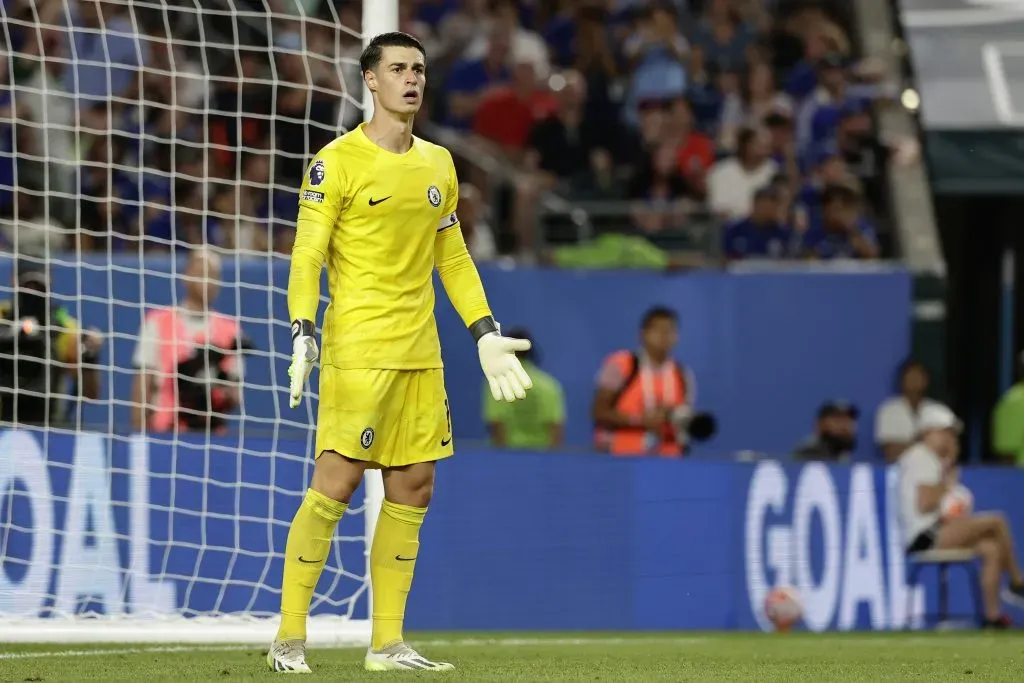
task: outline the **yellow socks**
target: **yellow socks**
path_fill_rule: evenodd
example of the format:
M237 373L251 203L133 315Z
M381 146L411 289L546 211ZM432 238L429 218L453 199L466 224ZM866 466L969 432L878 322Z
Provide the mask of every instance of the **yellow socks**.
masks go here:
M381 508L371 549L370 561L372 588L372 649L379 650L402 639L402 629L407 598L411 587L419 545L418 536L427 509L398 504L385 500Z
M282 587L281 621L276 640L306 639L306 621L312 596L330 551L335 529L347 508L347 504L332 499L312 489L308 489L303 501L292 522L287 539Z

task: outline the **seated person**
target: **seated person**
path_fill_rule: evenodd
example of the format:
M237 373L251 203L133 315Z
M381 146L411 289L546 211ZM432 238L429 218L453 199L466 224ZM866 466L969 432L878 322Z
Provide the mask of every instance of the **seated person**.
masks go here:
M1010 623L1001 611L1000 598L1015 606L1024 607L1024 577L1014 551L1012 534L1004 517L997 513L970 514L943 518L941 512L943 498L958 485L959 477L957 462L959 451L958 435L962 430L962 424L948 408L939 404L923 406L918 417L919 440L901 455L898 463L900 472L900 519L905 546L909 554L934 549L972 549L979 554L982 564L981 580L984 605L985 627L1006 628ZM999 595L1004 572L1010 583Z
M559 381L538 367L538 351L535 343L530 350L518 354L526 371L533 381L533 388L525 399L511 403L494 400L488 385L484 383L483 414L487 423L492 445L501 448L532 450L543 450L556 448L562 445L564 436L565 406L563 391ZM513 329L508 332L508 337L533 340L525 329Z
M803 235L801 251L806 258L823 260L844 259L874 259L880 255L874 228L862 213L862 201L860 192L845 184L828 185L822 193L820 225L811 225Z
M843 401L828 401L819 408L815 429L815 433L799 444L793 454L794 459L805 461L843 462L849 460L852 452L856 447L856 422L859 416L859 411L856 406Z
M793 235L792 229L785 221L781 190L772 185L757 190L755 194L753 210L749 216L725 226L723 250L727 260L737 260L747 258L785 258L791 255Z

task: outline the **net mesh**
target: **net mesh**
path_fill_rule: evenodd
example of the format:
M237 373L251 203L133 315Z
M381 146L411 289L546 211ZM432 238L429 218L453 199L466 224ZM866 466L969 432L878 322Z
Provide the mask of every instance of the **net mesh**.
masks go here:
M0 557L0 613L31 619L88 615L145 617L270 616L277 611L286 530L309 480L316 398L292 411L285 395L290 348L285 287L302 173L315 150L363 119L358 5L327 0L187 0L99 2L95 0L10 0L0 3L0 217L0 301L7 300L0 350L0 374L6 373L0 420L29 429L0 431ZM240 324L241 362L223 361L200 348L198 368L163 367L161 346L167 330L143 321L150 311L202 299L204 290L214 303L209 307ZM368 603L367 530L373 521L358 498L340 528L311 612L364 620ZM208 383L229 398L202 391L198 405L228 406L215 421L185 402L187 382L219 368L230 371ZM45 312L29 316L21 276L43 266L49 291ZM169 388L184 409L158 429L151 420L157 394ZM211 329L213 315L185 316L186 329Z

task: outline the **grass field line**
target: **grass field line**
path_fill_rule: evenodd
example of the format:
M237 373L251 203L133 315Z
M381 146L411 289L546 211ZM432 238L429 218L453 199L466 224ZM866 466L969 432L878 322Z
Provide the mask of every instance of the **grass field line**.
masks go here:
M697 645L711 643L721 639L710 636L666 636L613 637L609 636L577 637L488 637L444 639L424 639L412 638L409 642L418 647L508 647L648 645ZM105 648L73 649L27 652L0 652L0 661L9 660L60 658L195 652L241 652L258 650L260 646L232 644L217 645L157 645L127 648ZM923 645L936 643L936 637L918 636L893 638L892 634L857 634L846 637L836 634L821 634L830 642L845 645ZM973 644L986 643L986 639L971 638L975 633L966 634ZM363 649L359 647L327 647L314 649ZM797 637L808 635L800 633Z
M625 644L648 645L666 644L679 645L699 644L709 639L701 637L665 636L661 637L584 637L562 638L489 638L439 639L410 639L418 647L472 647L476 646L509 647L604 645L621 645ZM0 660L56 658L164 653L252 651L258 649L256 645L206 645L150 646L127 648L106 648L76 649L30 652L0 652ZM322 649L363 649L362 648L324 648Z

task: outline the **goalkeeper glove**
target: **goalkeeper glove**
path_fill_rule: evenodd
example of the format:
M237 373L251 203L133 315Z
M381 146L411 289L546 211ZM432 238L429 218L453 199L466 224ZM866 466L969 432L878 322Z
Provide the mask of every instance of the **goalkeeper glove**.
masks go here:
M294 408L298 406L301 401L305 386L314 365L318 358L319 350L315 338L315 331L313 323L307 320L297 320L292 323L292 336L293 352L291 364L289 368L290 384L290 407Z
M512 401L525 398L527 390L534 385L514 352L527 351L531 348L531 341L504 337L500 333L500 326L490 316L472 323L470 330L477 342L481 367L490 387L493 398L498 401Z

